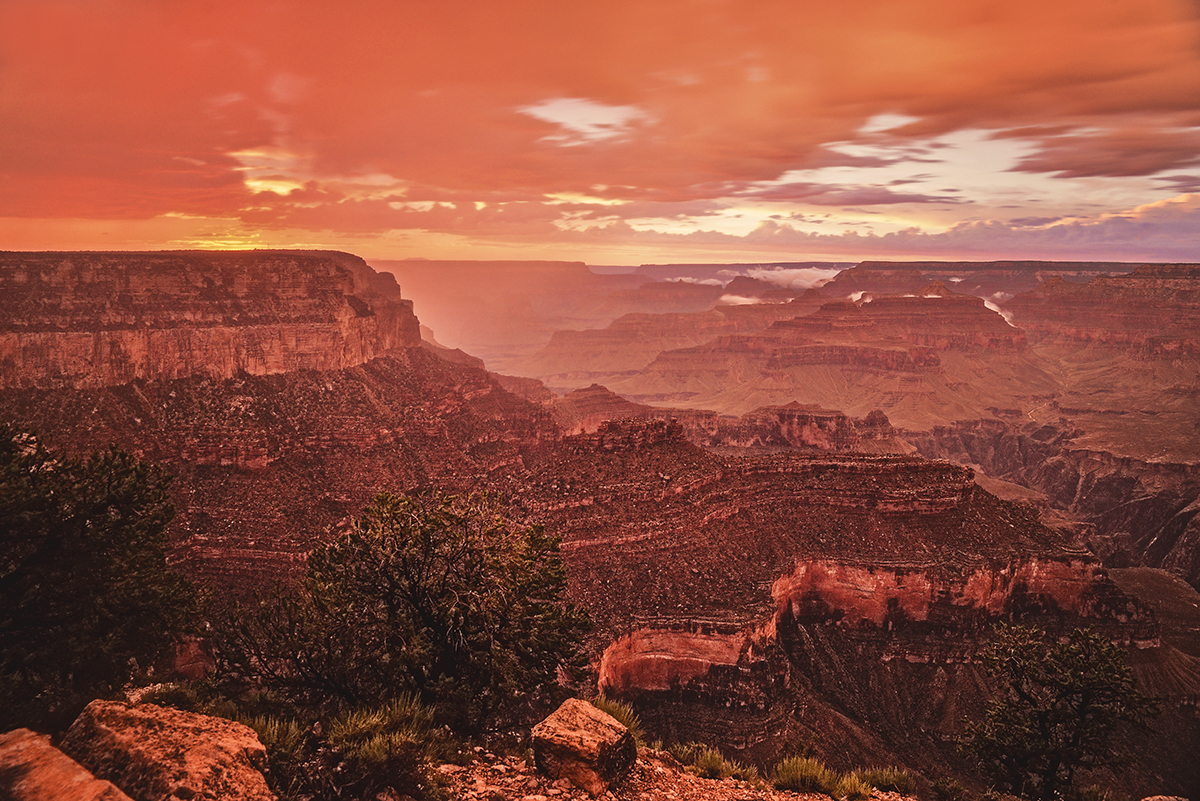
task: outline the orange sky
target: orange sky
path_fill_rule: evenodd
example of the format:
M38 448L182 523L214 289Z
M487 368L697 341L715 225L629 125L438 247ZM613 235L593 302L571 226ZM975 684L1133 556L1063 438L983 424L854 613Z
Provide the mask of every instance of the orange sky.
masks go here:
M598 0L591 2L368 0L345 4L273 0L0 0L0 249L330 246L378 258L572 258L600 264L887 257L999 258L1010 257L1200 260L1200 4L1195 0L864 0L822 4L803 0Z

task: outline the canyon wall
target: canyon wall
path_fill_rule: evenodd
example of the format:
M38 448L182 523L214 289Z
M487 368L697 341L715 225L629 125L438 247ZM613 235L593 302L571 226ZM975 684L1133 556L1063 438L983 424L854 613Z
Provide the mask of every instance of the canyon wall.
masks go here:
M884 414L876 410L861 418L851 418L842 412L794 402L783 406L758 408L736 419L705 410L656 407L631 402L598 384L566 393L563 397L545 400L565 434L595 433L605 422L627 419L677 420L688 442L707 447L749 449L769 449L790 448L840 452L885 453L912 453L914 448L900 438Z
M978 465L990 475L1041 491L1053 506L1071 513L1095 527L1087 544L1110 565L1118 567L1141 565L1168 569L1197 587L1200 583L1200 464L1146 460L1076 445L1073 441L1078 432L1069 424L1018 424L997 420L964 422L949 426L938 426L927 432L905 432L905 436L925 456Z
M170 561L226 592L257 589L300 568L313 545L330 537L378 491L434 487L499 494L515 522L540 523L562 539L570 599L589 608L596 626L590 640L605 687L637 704L652 731L682 740L703 739L763 761L802 739L840 768L867 762L908 764L938 776L957 761L953 744L966 714L978 714L986 688L974 656L989 625L997 621L1033 622L1057 632L1090 622L1130 648L1150 685L1170 688L1171 730L1146 746L1147 754L1171 754L1171 741L1195 742L1195 717L1178 717L1200 669L1165 646L1147 611L1113 586L1094 559L1039 522L1037 510L1000 500L976 485L971 469L915 456L853 452L897 434L868 396L846 415L841 404L750 403L741 420L701 411L675 418L600 420L616 402L595 387L564 418L534 382L489 374L473 359L419 346L415 317L392 283L342 254L102 254L89 261L79 254L4 254L13 336L44 335L39 347L10 346L11 376L0 388L0 414L75 455L115 442L174 473ZM935 297L828 310L819 322L726 343L743 351L718 368L693 362L685 390L699 394L720 369L728 380L788 377L781 392L812 386L836 396L870 386L877 396L924 384L941 400L965 398L1005 369L1036 365L1025 346L997 314L971 302ZM828 363L793 373L788 348L867 348L903 354L933 352L938 361L901 371L885 364L857 365L862 385L832 380ZM155 331L174 333L141 352L134 345ZM1159 771L1182 788L1186 762ZM726 446L709 450L687 440L723 436ZM140 270L139 259L164 259L162 270ZM93 337L83 349L64 346L76 334ZM95 345L111 332L121 350Z
M239 374L268 375L306 369L328 370L358 366L392 349L419 345L418 321L391 276L378 275L357 257L333 252L255 251L220 253L169 252L147 253L0 253L0 387L50 387L93 388L125 384L136 379L167 380L199 375L225 379Z
M1048 277L1040 286L1005 303L1005 308L1012 312L1016 323L1040 339L1057 339L1124 348L1146 359L1200 354L1200 264L1156 264L1139 266L1128 274L1099 276L1086 283L1069 282L1059 277Z

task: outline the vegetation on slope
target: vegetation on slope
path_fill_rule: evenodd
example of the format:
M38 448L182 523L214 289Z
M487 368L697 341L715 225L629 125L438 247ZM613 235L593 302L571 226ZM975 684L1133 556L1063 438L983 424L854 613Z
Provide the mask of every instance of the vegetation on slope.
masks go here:
M192 624L197 605L192 585L166 568L166 526L174 514L167 493L167 477L115 447L82 460L66 458L45 448L38 439L7 424L0 424L0 732L22 725L53 731L67 726L90 699L115 694L130 682L141 680L178 634Z

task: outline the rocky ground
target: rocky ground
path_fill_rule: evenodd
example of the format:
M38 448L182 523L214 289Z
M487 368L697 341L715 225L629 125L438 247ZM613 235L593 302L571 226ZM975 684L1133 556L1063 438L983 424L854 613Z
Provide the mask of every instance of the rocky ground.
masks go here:
M608 801L733 801L831 801L827 795L775 791L765 782L751 783L735 779L704 779L690 773L677 761L665 752L642 748L630 773L621 784L602 797ZM554 781L540 774L528 759L521 757L500 757L483 752L478 760L466 766L444 764L437 769L451 797L457 799L487 801L585 801L592 797L566 780ZM907 797L899 794L874 790L871 801L899 801Z

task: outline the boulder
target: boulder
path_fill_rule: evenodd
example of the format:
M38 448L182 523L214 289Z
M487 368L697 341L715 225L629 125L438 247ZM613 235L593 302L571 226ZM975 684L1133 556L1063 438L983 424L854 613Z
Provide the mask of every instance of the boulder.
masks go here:
M110 782L95 778L89 771L51 744L49 736L36 733L28 729L18 729L0 735L0 798L13 801L130 801L129 797Z
M565 779L596 797L620 783L636 760L636 745L628 729L611 716L582 700L569 699L548 717L533 728L533 747L536 765L540 771L554 779Z
M276 797L269 789L261 770L266 767L266 752L253 729L229 720L146 704L136 705L98 700L89 704L69 729L60 747L100 778L109 779L137 801L163 801L167 799L239 799L243 801L273 801Z

